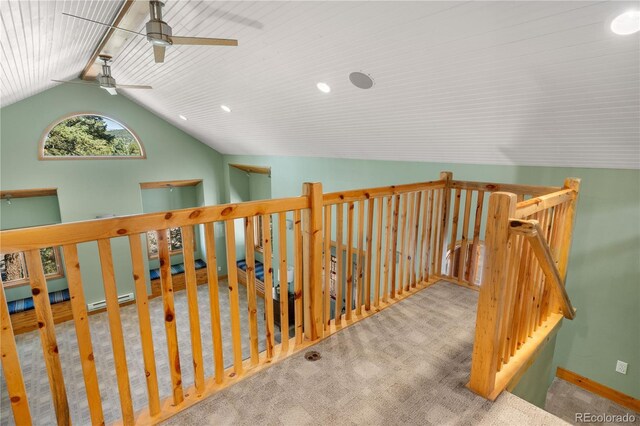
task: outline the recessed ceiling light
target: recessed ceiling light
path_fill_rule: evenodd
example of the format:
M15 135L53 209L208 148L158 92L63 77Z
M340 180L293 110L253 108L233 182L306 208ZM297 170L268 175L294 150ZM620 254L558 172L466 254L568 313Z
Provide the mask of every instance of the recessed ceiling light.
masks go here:
M179 115L179 119L180 117L181 119L186 121L188 119L183 115Z
M225 105L222 105L220 106L222 110L229 113L230 111L231 113L231 108Z
M624 13L616 17L611 23L611 29L615 34L622 35L629 35L640 31L640 10L632 10Z
M318 82L317 85L318 90L319 90L324 93L329 93L331 90L330 86L326 83L322 82Z

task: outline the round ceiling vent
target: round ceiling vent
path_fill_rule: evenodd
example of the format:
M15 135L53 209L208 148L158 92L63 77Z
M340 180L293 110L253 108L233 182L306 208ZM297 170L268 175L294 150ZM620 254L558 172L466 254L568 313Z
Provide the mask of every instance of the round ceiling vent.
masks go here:
M373 87L374 83L371 77L365 73L359 72L352 72L349 76L351 83L355 86L361 89L369 89Z

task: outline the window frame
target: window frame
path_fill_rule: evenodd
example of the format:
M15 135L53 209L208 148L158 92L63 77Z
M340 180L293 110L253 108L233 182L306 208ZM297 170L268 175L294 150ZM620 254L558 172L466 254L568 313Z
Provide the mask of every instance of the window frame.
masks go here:
M30 284L29 273L24 252L17 252L20 257L20 263L22 264L22 268L24 272L24 278L7 281L1 281L4 288L18 287ZM64 278L65 276L60 249L60 246L53 246L53 250L57 269L55 273L45 274L44 276L47 281L55 279ZM0 256L4 256L11 253L0 253Z
M43 161L85 160L142 160L147 158L147 152L141 140L135 132L126 124L118 118L98 112L88 111L76 112L66 115L55 120L46 128L41 137L38 148L38 160ZM118 123L132 135L140 148L141 154L138 156L47 156L44 151L45 143L49 134L53 128L65 120L79 116L84 116L86 115L99 116Z

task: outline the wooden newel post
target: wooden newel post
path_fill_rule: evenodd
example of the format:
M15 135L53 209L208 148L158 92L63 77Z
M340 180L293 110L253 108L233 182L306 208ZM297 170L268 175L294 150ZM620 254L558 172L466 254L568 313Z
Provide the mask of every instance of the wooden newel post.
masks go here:
M310 340L316 340L323 336L322 301L322 256L323 230L322 226L323 206L322 187L321 183L303 183L303 195L309 198L309 209L303 210L303 292L304 314L304 329L305 337Z
M453 173L448 171L440 172L440 180L445 181L445 186L443 192L442 209L440 217L441 218L439 239L438 243L437 264L435 273L438 275L442 275L442 266L443 262L446 257L446 249L447 243L446 239L448 232L449 217L451 208L450 209L451 197L451 182L453 178Z
M499 340L505 291L506 291L508 266L509 218L515 216L517 198L515 194L502 192L495 192L490 197L486 227L484 268L479 296L470 381L468 387L473 391L485 397L489 397L494 389L499 357L500 344Z

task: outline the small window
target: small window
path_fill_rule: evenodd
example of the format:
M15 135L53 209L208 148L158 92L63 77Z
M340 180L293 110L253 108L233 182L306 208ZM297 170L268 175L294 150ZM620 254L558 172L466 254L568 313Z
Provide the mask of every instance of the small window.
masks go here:
M65 118L49 127L45 133L41 143L40 159L96 159L145 158L145 153L139 140L126 126L115 120L104 116L92 114L77 114Z
M264 248L264 239L262 229L262 216L256 216L253 218L254 230L254 246L255 250L259 252L263 252Z
M23 252L18 252L0 255L0 272L4 286L5 287L24 285L29 283L29 275L26 264L26 260ZM41 248L40 253L45 277L47 280L57 278L62 278L64 274L61 264L60 252L58 247Z
M181 231L180 227L167 229L167 239L169 247L169 254L171 255L178 254L183 252L183 245ZM147 232L147 243L148 255L150 259L158 258L158 249L157 234L154 230ZM193 251L197 250L196 249L195 239L194 238Z

